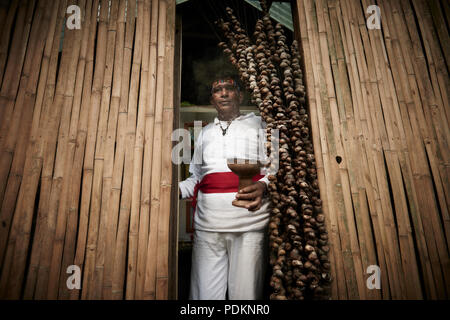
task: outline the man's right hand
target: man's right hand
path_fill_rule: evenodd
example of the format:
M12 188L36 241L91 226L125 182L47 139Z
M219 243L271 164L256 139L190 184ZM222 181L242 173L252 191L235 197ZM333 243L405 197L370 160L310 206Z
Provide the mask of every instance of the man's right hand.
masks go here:
M260 209L262 204L262 199L265 191L267 187L266 183L261 181L257 181L251 185L242 189L237 193L236 198L238 200L253 200L245 207L250 211L256 211Z

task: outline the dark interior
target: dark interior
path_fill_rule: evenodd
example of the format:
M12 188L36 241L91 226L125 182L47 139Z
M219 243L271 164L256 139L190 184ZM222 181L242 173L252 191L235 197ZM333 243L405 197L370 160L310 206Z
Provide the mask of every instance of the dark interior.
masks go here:
M227 57L217 45L223 39L215 23L221 17L226 18L226 6L231 7L243 26L247 31L249 35L253 35L256 20L262 16L260 11L242 0L191 0L177 5L177 16L181 17L182 25L182 61L181 100L182 106L197 105L210 105L210 84L217 74L230 73L237 76L237 72L229 61ZM179 246L178 257L178 299L184 300L188 298L190 277L192 246L184 244ZM270 291L269 283L270 273L266 272L265 290L264 299L269 299ZM250 105L249 96L246 92L242 105ZM286 35L289 42L292 38L292 32L286 29ZM267 260L267 270L269 270L269 264Z

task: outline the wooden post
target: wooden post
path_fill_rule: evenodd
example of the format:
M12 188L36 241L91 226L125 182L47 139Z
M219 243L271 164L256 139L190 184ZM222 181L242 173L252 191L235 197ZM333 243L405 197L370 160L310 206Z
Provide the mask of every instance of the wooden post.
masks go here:
M161 203L158 221L158 237L157 254L156 258L157 262L156 277L156 299L161 300L167 300L169 292L169 240L170 242L169 233L171 212L172 172L173 167L172 158L172 142L171 138L173 129L174 107L173 103L174 91L174 55L175 21L175 2L170 0L167 4L166 14L167 16L166 21L165 48L165 63L164 86L163 113L162 138L161 189L160 193Z
M173 164L172 169L172 180L171 203L171 212L169 236L169 288L168 299L178 299L178 244L179 222L179 188L178 183L179 179L178 170L178 165ZM176 15L175 20L174 58L174 76L173 85L174 97L173 101L174 107L173 126L174 130L179 128L179 123L181 95L181 68L182 46L181 40L182 38L182 26L181 15Z

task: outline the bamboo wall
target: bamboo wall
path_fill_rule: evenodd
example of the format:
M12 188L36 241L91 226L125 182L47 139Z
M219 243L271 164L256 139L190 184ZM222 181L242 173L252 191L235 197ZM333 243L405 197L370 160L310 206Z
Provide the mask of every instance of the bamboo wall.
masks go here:
M174 296L172 273L169 269L169 227L172 180L171 135L173 128L173 90L175 15L175 1L163 0L58 0L13 0L1 2L0 11L0 250L0 299L165 299ZM74 272L66 273L69 264L81 267L81 290L69 290L65 282ZM78 5L81 10L81 29L69 29L64 21L74 13L65 14L69 5Z
M333 283L332 299L448 299L450 295L450 269L449 258L450 236L449 206L450 202L449 95L448 67L450 62L450 45L447 22L450 17L449 1L429 0L374 1L362 0L296 0L293 11L297 37L303 49L308 99L321 194L324 203L330 240ZM374 3L381 8L381 29L368 30L366 8ZM368 290L366 269L371 265L379 265L381 272L381 290Z

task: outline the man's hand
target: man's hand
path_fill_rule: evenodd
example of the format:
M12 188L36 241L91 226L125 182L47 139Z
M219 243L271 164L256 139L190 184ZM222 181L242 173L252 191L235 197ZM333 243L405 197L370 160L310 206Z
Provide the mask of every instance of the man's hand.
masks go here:
M267 187L265 182L259 181L257 181L257 182L249 186L244 188L237 193L236 198L238 200L254 200L245 207L250 211L256 211L260 209L261 207L263 195Z

